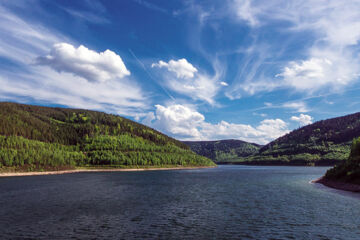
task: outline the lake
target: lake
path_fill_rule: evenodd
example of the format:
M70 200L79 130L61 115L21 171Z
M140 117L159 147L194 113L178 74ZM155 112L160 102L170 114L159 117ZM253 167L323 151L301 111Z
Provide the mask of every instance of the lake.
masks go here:
M360 239L360 195L331 189L308 182L323 175L327 168L321 167L298 167L221 166L212 169L132 172L83 173L58 175L0 178L0 239L169 239L351 239Z

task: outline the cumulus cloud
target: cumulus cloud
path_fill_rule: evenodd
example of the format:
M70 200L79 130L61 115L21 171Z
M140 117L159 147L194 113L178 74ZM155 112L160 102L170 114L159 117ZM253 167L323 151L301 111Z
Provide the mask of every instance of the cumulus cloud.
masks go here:
M300 116L292 116L290 119L293 121L299 122L300 126L304 126L312 123L313 118L309 115L303 114L298 115Z
M130 116L134 116L148 110L151 103L146 94L134 79L126 78L119 79L109 79L105 81L99 81L106 79L106 75L92 75L92 81L83 79L85 75L97 70L106 72L113 77L121 76L116 71L118 65L111 63L106 66L107 62L103 59L111 60L111 54L104 57L99 53L93 52L88 59L81 63L81 56L71 56L76 60L68 63L58 55L53 61L61 59L59 67L64 65L68 68L74 68L77 72L80 66L90 66L88 70L84 67L83 72L75 74L62 68L56 71L51 67L32 64L38 56L43 56L50 52L50 59L54 44L61 42L73 42L71 39L59 33L55 30L23 18L4 6L3 2L0 2L0 30L1 34L0 43L0 57L12 63L11 67L0 68L0 100L29 103L56 104L71 107L98 110ZM10 1L25 11L31 4L24 2L17 3ZM98 11L101 8L92 1ZM101 67L101 60L97 61L100 57L104 60ZM73 47L80 55L82 52ZM99 56L93 58L93 54ZM117 56L114 61L118 61ZM46 14L41 16L45 18Z
M266 119L261 121L259 125L255 127L250 125L229 123L225 121L216 124L204 123L201 127L201 131L204 139L226 139L231 138L240 139L245 141L258 143L261 144L265 144L289 132L287 128L287 123L280 119Z
M227 139L232 138L262 144L268 143L268 142L289 132L287 123L280 119L266 119L261 121L259 125L255 127L245 124L237 124L224 121L214 124L205 121L205 117L196 110L184 105L175 104L168 106L156 105L156 111L150 122L146 119L142 122L178 138L185 140L204 140Z
M203 115L192 109L182 105L176 104L167 107L160 105L156 105L156 113L155 118L152 119L156 121L152 124L159 129L164 130L174 135L185 136L192 136L196 138L200 138L200 133L197 127L206 119Z
M171 60L167 63L161 60L157 63L152 63L152 68L156 67L161 68L165 67L170 72L175 73L175 77L173 74L164 74L163 77L165 80L166 87L173 91L189 97L195 100L200 100L205 101L213 105L215 104L214 98L218 92L219 88L224 85L225 82L221 83L220 79L223 73L218 64L214 65L215 70L215 74L212 76L205 73L199 73L197 69L190 63L185 59L181 59L179 60Z
M178 78L193 78L195 73L198 71L193 65L186 60L187 59L181 58L183 59L175 60L171 60L167 63L161 60L157 63L153 63L152 66L152 67L165 68L169 71L175 73Z
M120 56L112 51L108 50L98 53L81 45L77 48L70 44L66 43L55 43L53 46L49 54L45 56L38 57L36 60L36 64L41 65L46 65L59 72L67 72L83 78L91 82L105 82L112 79L121 78L130 75L130 74Z

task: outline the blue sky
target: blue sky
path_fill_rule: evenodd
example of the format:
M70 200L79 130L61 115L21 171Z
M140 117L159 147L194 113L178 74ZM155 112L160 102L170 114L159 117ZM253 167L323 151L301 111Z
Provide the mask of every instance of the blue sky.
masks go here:
M270 0L168 1L162 0L80 1L43 1L39 0L19 1L2 0L0 6L0 100L49 106L60 106L98 110L118 114L148 125L176 138L186 140L211 140L232 138L264 144L294 129L312 122L359 111L360 101L359 90L360 48L360 2L356 0L341 1L331 0Z

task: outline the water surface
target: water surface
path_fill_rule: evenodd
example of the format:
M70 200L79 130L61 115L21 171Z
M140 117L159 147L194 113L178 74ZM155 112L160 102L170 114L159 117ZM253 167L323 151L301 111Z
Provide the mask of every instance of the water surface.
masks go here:
M349 239L360 239L360 195L330 189L317 184L309 184L310 180L316 179L325 173L326 168L315 167L282 167L220 166L214 169L157 171L134 172L80 173L74 174L0 178L0 239L169 239Z

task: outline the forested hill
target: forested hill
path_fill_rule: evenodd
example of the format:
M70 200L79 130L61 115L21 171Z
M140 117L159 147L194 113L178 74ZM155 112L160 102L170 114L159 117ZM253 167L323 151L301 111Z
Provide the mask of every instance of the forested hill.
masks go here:
M0 102L0 168L7 170L63 169L84 166L128 167L137 166L200 166L215 165L211 160L193 153L188 146L153 129L119 116L94 111L75 109L43 107L12 103Z
M281 164L304 165L332 165L340 161L346 160L349 156L351 143L353 139L360 136L360 113L356 113L350 115L319 121L293 131L275 140L261 148L256 156L251 156L246 159L249 164Z
M244 158L257 153L261 146L260 145L239 140L220 140L218 141L184 141L184 143L190 146L191 150L195 152L200 155L207 157L218 163L232 162L236 162L244 160Z

